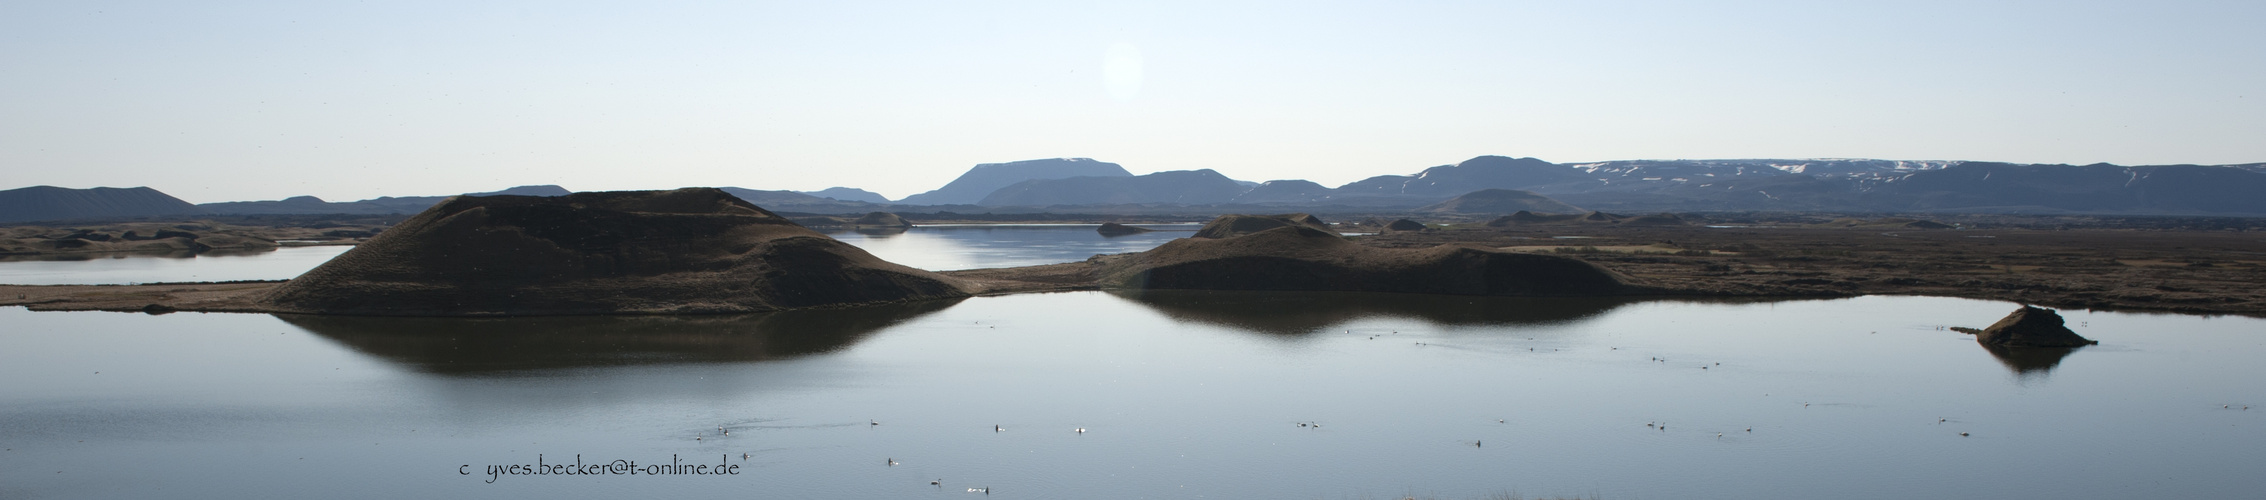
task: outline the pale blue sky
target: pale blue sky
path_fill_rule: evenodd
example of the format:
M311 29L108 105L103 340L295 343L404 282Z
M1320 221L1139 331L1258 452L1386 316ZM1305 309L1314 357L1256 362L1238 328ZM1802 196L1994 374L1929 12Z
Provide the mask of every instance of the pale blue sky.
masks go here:
M2086 1L2020 2L1230 2L988 3L498 2L472 8L454 2L57 2L0 1L0 189L42 184L76 187L148 185L197 203L310 194L341 201L385 195L433 195L553 182L579 191L711 185L810 190L843 184L899 197L940 186L975 163L1076 155L1120 163L1136 173L1209 167L1244 180L1304 178L1331 185L1494 153L1566 162L1645 158L1851 157L2133 164L2266 162L2266 2Z

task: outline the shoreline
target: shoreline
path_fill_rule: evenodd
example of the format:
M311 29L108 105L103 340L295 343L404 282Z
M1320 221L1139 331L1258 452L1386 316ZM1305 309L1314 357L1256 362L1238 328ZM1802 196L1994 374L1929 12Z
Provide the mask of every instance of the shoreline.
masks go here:
M178 312L273 314L306 314L262 307L251 300L259 294L281 285L289 280L153 283L125 285L0 285L0 307L21 307L34 312L107 312L163 314ZM2206 308L2178 304L2155 306L2100 303L2060 299L2029 300L1977 291L1913 290L1889 290L1854 293L1814 290L1781 290L1774 293L1729 293L1671 289L1658 293L1585 297L1646 301L1702 299L1742 299L1763 301L1844 299L1868 296L1908 296L1957 298L2033 304L2059 309L2127 313L2266 318L2266 310ZM1055 281L1031 281L1001 277L1016 274L1056 279L1073 274L1061 271L1069 264L949 271L939 273L976 282L983 289L968 297L980 297L1085 291L1111 291L1091 282ZM1406 293L1301 291L1291 293L1332 293L1458 297L1468 296ZM576 315L494 315L490 316L440 316L472 318L580 316ZM1204 293L1212 290L1158 289L1127 292ZM877 303L803 309L838 309L885 305ZM652 316L656 314L600 314L587 316ZM1271 292L1236 290L1223 293L1267 293ZM428 316L377 316L382 317L424 317Z
M1713 227L1686 225L1575 224L1522 224L1499 227L1465 224L1348 237L1360 245L1384 248L1421 248L1457 244L1573 257L1610 269L1665 297L1790 298L1833 298L1879 295L1933 296L2005 301L2067 309L2176 314L2266 317L2266 250L2266 231L2180 229L2024 227L1956 230L1877 227ZM254 304L253 297L285 280L117 285L0 285L0 306L24 306L35 311L111 311L282 312ZM1097 274L1102 263L1127 254L1055 264L936 272L968 283L971 296L982 296L1104 289Z

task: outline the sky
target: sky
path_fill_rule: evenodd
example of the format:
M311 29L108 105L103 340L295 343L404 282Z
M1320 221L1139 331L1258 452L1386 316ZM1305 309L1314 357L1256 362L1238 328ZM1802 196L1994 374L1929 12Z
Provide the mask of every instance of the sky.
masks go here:
M196 203L314 195L331 201L485 191L536 183L584 191L716 186L803 190L855 186L896 198L939 187L976 164L1056 157L1096 157L1139 173L1210 168L1239 180L1308 179L1330 186L1493 154L1569 163L1620 159L1823 158L2145 164L2266 162L2266 1L1680 2L775 2L66 2L0 1L0 186L151 187Z

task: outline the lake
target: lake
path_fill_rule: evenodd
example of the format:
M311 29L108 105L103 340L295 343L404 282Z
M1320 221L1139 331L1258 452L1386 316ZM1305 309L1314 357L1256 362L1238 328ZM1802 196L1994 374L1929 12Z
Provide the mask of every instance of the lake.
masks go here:
M987 297L871 308L734 316L457 319L0 311L0 498L743 496L761 498L1450 498L1593 496L1607 499L2248 497L2266 487L2266 453L2266 321L2249 318L2062 311L2072 328L2102 344L2078 349L1987 350L1947 326L1985 326L2018 307L2010 302L1887 296L1805 301L1533 299L1326 293L1067 293ZM924 267L1085 258L1031 233L928 233L917 230L860 243L876 250L987 254L934 256ZM635 462L640 475L489 475L489 466L573 463ZM644 475L674 461L739 468L725 475Z
M317 266L352 248L348 246L281 247L272 251L250 252L215 252L198 255L86 254L20 256L0 261L0 284L52 285L57 284L118 284L289 279Z
M2012 304L1949 298L1885 297L1787 302L1639 302L1326 294L1156 294L1140 297L1080 292L996 297L875 309L696 318L387 319L218 314L37 313L0 309L0 488L8 498L219 497L254 491L282 497L749 495L786 498L959 498L978 486L1001 498L1475 498L1502 492L1612 498L1900 498L2243 497L2265 488L2266 409L2238 409L2260 403L2265 324L2258 319L2068 312L2073 328L2103 344L2067 352L1995 354L1942 326L1989 324ZM503 476L490 483L486 465L573 461L721 463L743 467L731 476Z

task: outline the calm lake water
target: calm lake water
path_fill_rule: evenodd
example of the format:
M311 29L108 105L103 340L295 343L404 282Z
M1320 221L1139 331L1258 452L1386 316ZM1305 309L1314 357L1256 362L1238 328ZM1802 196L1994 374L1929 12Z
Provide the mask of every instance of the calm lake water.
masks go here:
M1095 255L1145 251L1172 239L1191 235L1199 224L1141 224L1158 232L1109 237L1099 235L1092 224L1076 225L953 225L916 227L906 231L837 231L829 235L860 247L884 259L917 268L937 271L982 268L1013 267L1079 261ZM106 255L80 255L10 260L0 260L0 284L130 284L137 283L290 279L352 248L347 246L288 247L269 252L241 253L210 253L196 256Z
M2262 319L2063 311L2073 328L2102 344L2075 350L1988 351L1945 326L1985 326L2017 307L2011 303L1913 296L1775 302L1518 299L1369 294L1080 292L979 298L875 308L709 317L449 319L0 311L0 498L614 497L911 498L997 498L1478 498L1501 493L1617 499L2255 497L2266 485L2266 328ZM836 235L889 259L933 269L1041 264L1146 248L1186 232L1103 240L1084 226L916 230L894 235ZM574 463L636 462L640 475L490 477L489 465ZM740 466L735 476L643 475L672 461ZM96 259L52 272L158 282Z
M0 284L50 285L55 284L121 284L175 282L260 280L278 280L292 278L352 248L348 246L282 247L273 251L237 253L218 252L195 255L162 256L129 254L41 256L0 261Z
M2103 344L2078 350L1992 354L1944 325L1984 325L2015 308L2009 303L1906 296L1787 302L1637 302L1331 294L1157 294L1141 297L1082 292L994 297L874 309L692 318L387 319L224 314L0 313L0 495L11 498L232 497L445 497L746 496L765 498L971 498L970 487L989 487L994 498L1474 498L1498 492L1614 498L1972 498L2253 497L2266 486L2266 408L2238 409L2266 402L2266 321L2240 318L2065 312L2075 329ZM743 467L731 476L490 476L486 465L574 462L719 463Z

